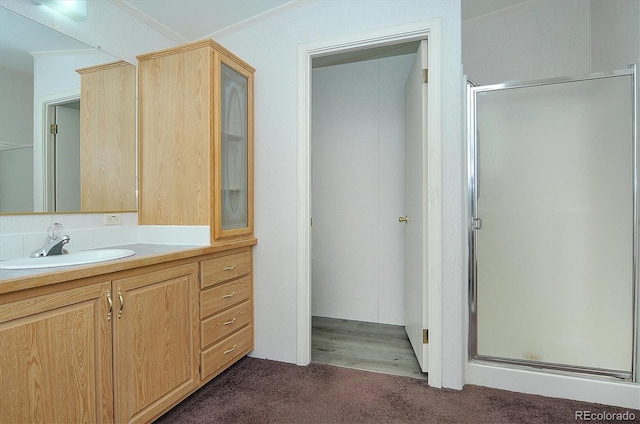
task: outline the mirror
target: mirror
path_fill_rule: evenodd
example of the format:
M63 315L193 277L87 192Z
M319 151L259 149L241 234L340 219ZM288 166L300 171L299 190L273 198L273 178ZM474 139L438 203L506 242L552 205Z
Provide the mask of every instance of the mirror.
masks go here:
M85 207L78 192L87 173L101 173L92 180L104 180L104 175L122 173L121 167L87 161L87 149L79 151L81 132L83 142L88 127L94 127L87 117L82 117L81 76L78 70L85 71L104 66L109 69L116 62L135 68L104 52L4 8L0 7L0 109L0 214L72 212L136 211L135 147L135 128L124 137L118 129L111 128L120 152L127 151L126 162L134 164L127 182L108 187L112 197L134 199L99 211L95 206ZM134 110L126 109L135 123L135 81L131 100ZM95 200L102 197L93 184L92 191L93 205L100 204ZM64 135L59 123L57 135L54 126L59 120L64 120ZM111 144L110 140L101 142L102 146ZM72 141L62 143L63 137ZM100 100L106 95L102 91ZM103 150L100 155L105 158Z

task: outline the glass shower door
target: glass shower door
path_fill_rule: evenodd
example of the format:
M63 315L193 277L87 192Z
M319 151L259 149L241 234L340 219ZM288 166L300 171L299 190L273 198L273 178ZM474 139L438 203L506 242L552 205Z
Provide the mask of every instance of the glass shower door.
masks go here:
M476 141L472 143L472 209L474 228L472 235L471 357L482 359L631 378L634 347L634 166L633 72L575 80L551 80L529 84L478 87L471 90L475 100Z

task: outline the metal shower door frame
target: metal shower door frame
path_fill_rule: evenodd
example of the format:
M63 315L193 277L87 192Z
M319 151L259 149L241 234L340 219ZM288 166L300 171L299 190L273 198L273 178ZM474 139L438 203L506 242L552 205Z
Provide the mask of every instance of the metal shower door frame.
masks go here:
M468 267L468 360L473 362L498 365L507 367L546 370L574 375L581 374L635 382L640 381L640 325L639 321L640 305L640 274L638 267L640 263L639 206L639 176L640 154L639 150L640 138L640 130L638 126L640 122L640 64L633 64L624 70L596 73L584 76L555 78L527 81L512 82L482 86L478 85L467 79L467 113L466 117L467 139L467 185L468 203ZM632 296L633 332L631 373L617 373L604 370L536 361L496 357L478 354L477 291L477 231L481 229L481 221L478 215L478 147L476 97L477 93L557 84L624 76L631 75L632 87L632 109L633 163L632 167L633 183L633 235Z

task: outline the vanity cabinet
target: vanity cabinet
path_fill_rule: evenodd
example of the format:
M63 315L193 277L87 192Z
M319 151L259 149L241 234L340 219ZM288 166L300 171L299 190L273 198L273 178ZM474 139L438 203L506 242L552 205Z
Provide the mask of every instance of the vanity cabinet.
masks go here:
M138 56L139 112L139 224L144 225L210 225L212 244L230 240L253 237L253 77L254 69L228 50L211 40L204 40L169 49Z
M113 421L112 346L112 325L107 319L109 311L107 296L111 288L111 281L100 281L87 286L64 289L51 293L20 298L0 304L0 423L59 423L84 422L109 423Z
M166 410L167 404L175 404L193 391L199 383L198 366L199 353L198 338L198 307L197 264L192 263L114 280L113 285L114 306L112 319L114 323L114 385L115 423L148 422Z
M83 422L110 423L149 422L194 391L199 385L199 331L197 261L176 266L161 266L145 272L127 272L114 279L95 283L91 281L73 281L62 285L88 285L35 296L25 294L26 298L0 304L0 422Z
M177 258L153 261L141 258L144 265L89 275L91 268L81 268L75 276L72 271L65 272L62 280L43 286L32 283L16 291L0 291L0 422L43 422L150 423L248 353L254 348L252 250L255 240L243 240L237 243L204 247L199 252Z
M137 207L136 202L136 67L124 61L119 61L102 65L78 69L81 81L80 124L80 164L81 208L82 212L102 211L135 211Z

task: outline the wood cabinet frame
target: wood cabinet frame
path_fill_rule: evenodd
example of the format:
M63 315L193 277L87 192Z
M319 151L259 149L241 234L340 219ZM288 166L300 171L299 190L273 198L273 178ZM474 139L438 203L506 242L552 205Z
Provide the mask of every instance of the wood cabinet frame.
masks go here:
M253 142L254 136L253 75L256 70L213 40L204 40L172 48L138 56L139 106L139 225L210 225L210 239L212 244L253 237ZM247 79L247 228L223 230L220 197L222 180L221 171L221 67L223 63Z
M214 67L213 71L214 85L213 103L214 107L214 140L213 144L214 150L213 155L214 159L213 166L214 174L213 181L214 193L211 207L214 212L212 241L220 241L240 237L249 237L253 235L253 184L254 114L253 69L234 58L214 49ZM222 190L222 116L222 89L221 85L222 63L240 74L247 79L247 198L247 228L227 230L222 229L222 201L216 201Z

